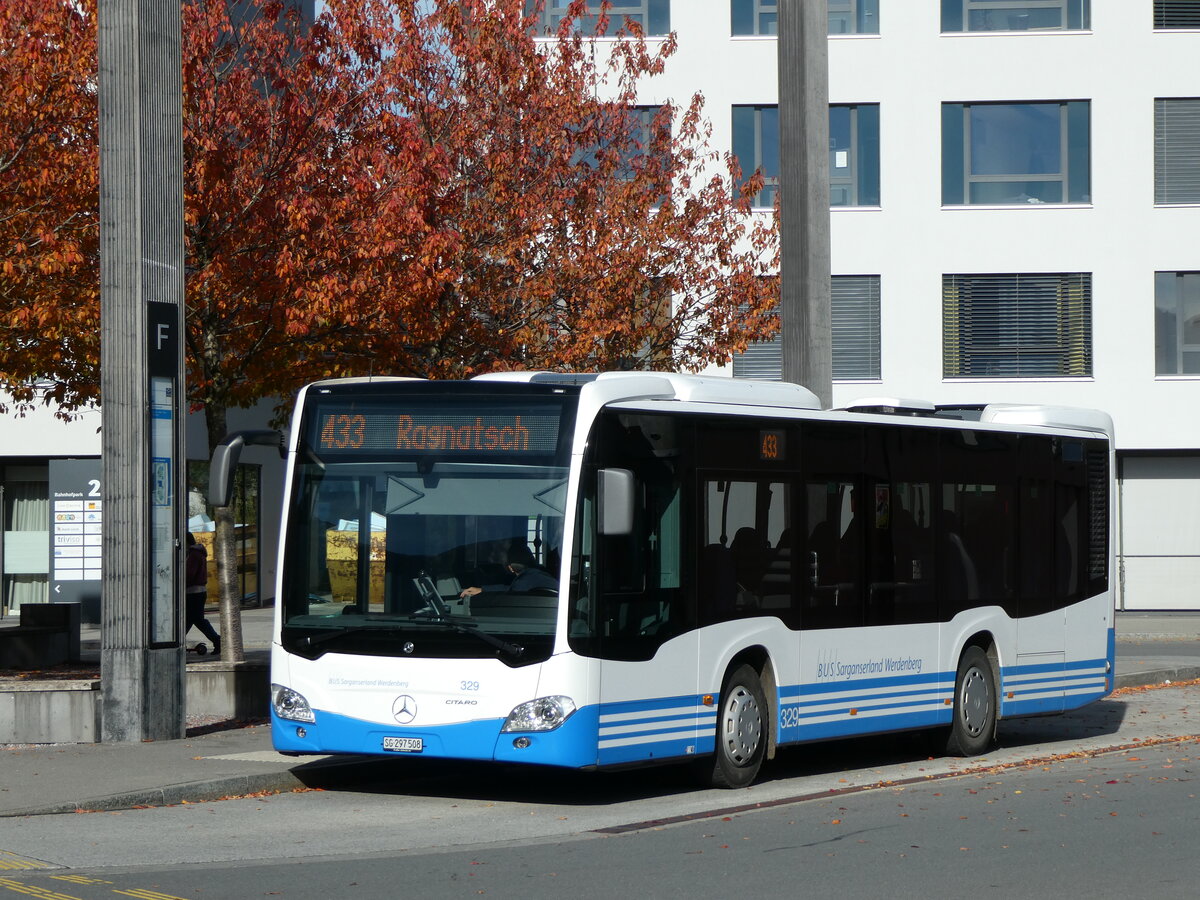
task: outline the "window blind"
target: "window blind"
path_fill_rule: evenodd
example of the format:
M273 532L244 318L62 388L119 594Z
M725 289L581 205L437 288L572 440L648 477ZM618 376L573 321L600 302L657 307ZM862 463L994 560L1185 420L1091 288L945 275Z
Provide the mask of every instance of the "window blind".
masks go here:
M1154 176L1155 203L1200 203L1200 99L1161 99L1155 99Z
M1200 0L1154 0L1154 29L1200 29Z
M834 380L880 379L881 375L880 323L880 276L835 276L831 280L832 370Z
M1086 376L1092 373L1091 304L1091 273L943 275L943 365L945 377L1041 377Z
M832 378L836 381L861 380L878 380L881 376L880 304L881 280L879 275L847 275L831 277ZM733 361L733 377L762 380L780 380L782 376L782 338L778 334L770 340L751 344L746 351L735 355Z

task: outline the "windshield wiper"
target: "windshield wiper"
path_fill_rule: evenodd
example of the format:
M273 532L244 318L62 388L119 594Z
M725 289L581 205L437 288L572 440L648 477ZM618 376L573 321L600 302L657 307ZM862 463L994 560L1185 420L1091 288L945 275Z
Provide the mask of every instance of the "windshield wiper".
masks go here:
M417 617L413 616L414 620L427 624L435 625L464 634L471 635L490 646L515 659L520 658L526 650L523 646L513 644L480 629L478 625L465 623L446 617Z
M364 632L382 630L379 625L410 621L414 618L410 616L390 616L385 618L377 618L370 620L370 624L361 624L343 627L334 627L334 630L327 631L314 635L308 635L297 639L297 642L307 647L315 646L341 637ZM289 626L285 624L285 628L297 628L305 626ZM327 626L312 626L316 627L329 627Z

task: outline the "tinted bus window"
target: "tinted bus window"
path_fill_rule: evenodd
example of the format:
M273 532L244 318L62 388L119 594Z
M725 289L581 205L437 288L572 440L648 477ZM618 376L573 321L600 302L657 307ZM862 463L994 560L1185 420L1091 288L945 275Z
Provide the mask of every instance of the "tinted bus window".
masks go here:
M941 618L946 621L962 610L985 604L998 604L1012 613L1016 594L1015 486L1016 436L982 431L944 432L941 442L942 487L941 492L939 561Z
M936 481L936 433L927 429L913 428L878 428L866 432L866 498L872 504L866 520L867 551L866 624L893 624L934 621L937 613L935 588L934 489Z
M805 511L805 532L801 623L806 628L851 627L864 624L863 593L864 519L872 504L865 501L862 486L863 452L863 431L860 426L807 423L803 427L804 452L802 461Z

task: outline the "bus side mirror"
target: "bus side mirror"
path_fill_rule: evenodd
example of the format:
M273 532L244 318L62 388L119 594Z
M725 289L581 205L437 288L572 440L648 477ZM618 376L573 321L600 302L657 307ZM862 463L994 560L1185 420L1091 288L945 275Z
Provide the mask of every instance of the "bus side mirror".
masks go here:
M628 535L633 531L634 507L634 476L632 471L625 469L609 468L599 470L597 488L599 528L600 534L609 536Z
M228 506L231 499L234 477L243 447L247 445L272 446L279 448L281 456L285 456L282 433L272 430L238 431L227 436L215 449L210 464L208 497L210 505L216 508Z

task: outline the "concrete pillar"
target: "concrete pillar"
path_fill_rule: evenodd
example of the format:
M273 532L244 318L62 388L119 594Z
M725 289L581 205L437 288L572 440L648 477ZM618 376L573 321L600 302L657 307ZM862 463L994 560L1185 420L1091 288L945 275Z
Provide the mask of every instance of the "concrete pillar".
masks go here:
M184 651L182 643L182 520L183 460L178 429L182 382L182 321L184 277L182 178L182 86L180 33L181 4L176 0L99 0L102 482L103 506L103 587L101 675L103 741L124 742L178 738L184 736Z
M832 358L831 343L829 174L828 165L828 23L827 0L781 0L778 9L778 57L780 146L782 375L784 380L800 383L814 392L826 408L832 404Z

